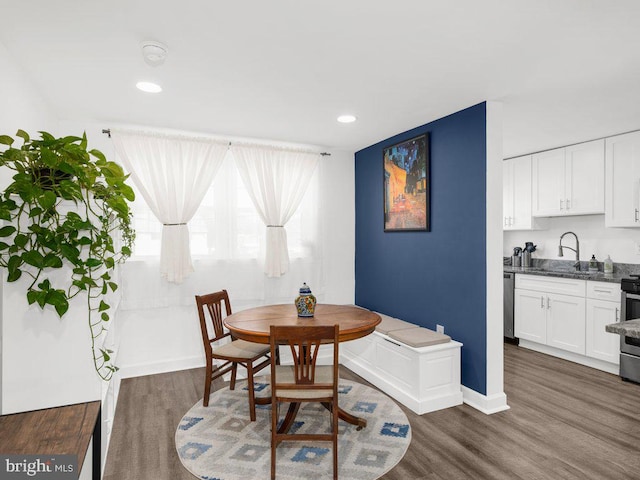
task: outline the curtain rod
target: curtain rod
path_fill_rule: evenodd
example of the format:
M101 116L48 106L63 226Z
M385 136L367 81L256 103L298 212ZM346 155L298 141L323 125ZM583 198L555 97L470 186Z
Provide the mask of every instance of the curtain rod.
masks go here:
M111 131L108 127L107 129L102 129L102 133L107 135L109 139L110 137L111 139ZM331 153L327 152L320 152L319 154L324 157L325 156L331 156ZM231 143L233 142L229 142L229 145L233 144Z

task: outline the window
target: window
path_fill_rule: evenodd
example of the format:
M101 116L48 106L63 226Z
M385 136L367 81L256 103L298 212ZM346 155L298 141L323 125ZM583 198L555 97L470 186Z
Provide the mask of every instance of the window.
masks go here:
M189 223L191 255L194 260L201 258L220 260L264 259L265 225L257 213L234 164L232 155L227 154L222 166L193 218ZM290 259L313 257L317 251L318 221L318 174L316 170L300 207L286 226ZM151 211L140 193L136 190L136 200L133 205L133 221L136 232L136 240L132 259L147 259L151 257L159 257L162 232L162 226Z

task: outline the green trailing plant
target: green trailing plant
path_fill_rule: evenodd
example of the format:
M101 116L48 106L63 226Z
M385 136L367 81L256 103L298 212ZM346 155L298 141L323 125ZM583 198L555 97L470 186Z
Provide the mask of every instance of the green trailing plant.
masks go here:
M15 135L23 140L21 146L14 146L17 139L0 134L0 145L6 146L0 154L0 165L15 171L12 182L3 192L0 198L0 219L5 221L0 230L0 266L7 268L7 279L10 283L26 277L28 282L26 293L28 304L36 304L42 309L53 308L61 318L68 311L70 300L79 295L86 295L93 359L96 371L106 381L118 370L111 360L112 350L97 347L97 339L106 332L110 317L109 294L119 288L114 278L116 265L129 257L135 236L129 204L135 198L133 190L126 182L128 177L117 163L110 161L98 150L88 150L86 134L81 137L71 136L57 138L46 132L40 132L41 139L34 139L20 129ZM54 274L64 266L70 267L71 275Z

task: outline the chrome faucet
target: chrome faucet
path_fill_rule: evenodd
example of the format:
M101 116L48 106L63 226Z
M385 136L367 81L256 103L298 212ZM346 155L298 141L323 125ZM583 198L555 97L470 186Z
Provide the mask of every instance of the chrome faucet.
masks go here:
M574 251L576 254L576 262L574 265L575 270L580 272L580 256L579 241L577 235L573 232L569 231L562 234L560 238L558 253L558 257L563 257L563 249L568 249ZM575 238L576 242L576 249L566 246L562 246L562 241L563 237L568 234L572 234Z

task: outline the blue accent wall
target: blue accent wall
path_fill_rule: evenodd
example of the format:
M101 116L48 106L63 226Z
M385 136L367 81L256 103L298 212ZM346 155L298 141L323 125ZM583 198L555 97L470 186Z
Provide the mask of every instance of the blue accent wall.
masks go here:
M355 153L355 207L356 211L355 300L358 305L435 330L437 324L444 325L446 334L464 344L462 351L462 384L482 394L486 394L486 200L486 109L483 103L379 142ZM430 232L384 232L383 201L383 148L414 137L429 132L430 170Z

